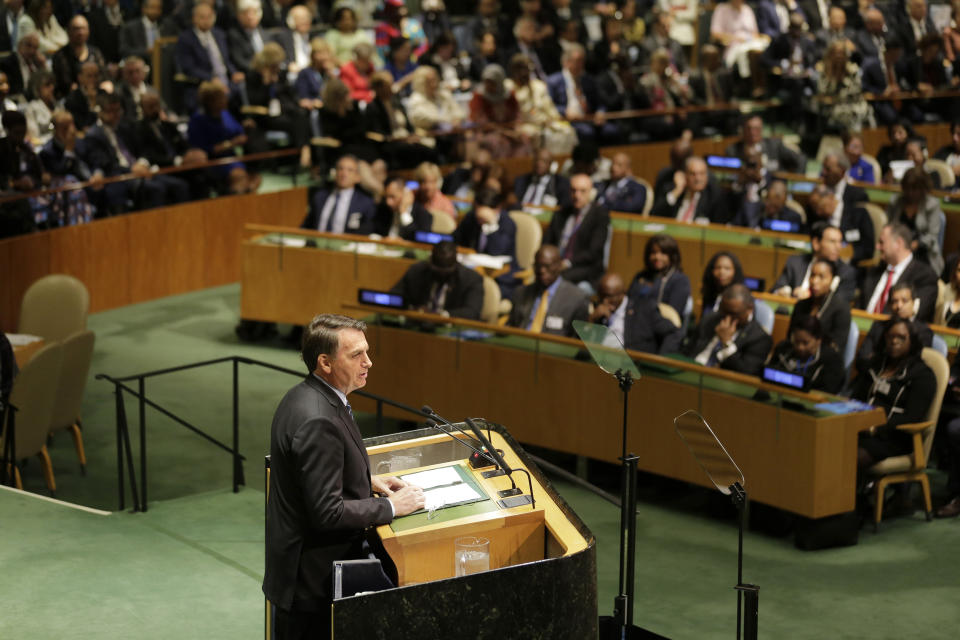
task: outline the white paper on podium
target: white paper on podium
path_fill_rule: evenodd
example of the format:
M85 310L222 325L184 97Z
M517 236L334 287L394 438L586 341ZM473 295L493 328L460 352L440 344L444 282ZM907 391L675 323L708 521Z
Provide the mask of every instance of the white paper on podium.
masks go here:
M437 488L431 490L425 491L424 495L425 501L425 509L432 511L450 505L477 500L482 497L468 483L462 483Z
M425 491L438 487L452 485L462 483L462 479L454 465L434 469L400 476L400 478L406 482L420 487Z

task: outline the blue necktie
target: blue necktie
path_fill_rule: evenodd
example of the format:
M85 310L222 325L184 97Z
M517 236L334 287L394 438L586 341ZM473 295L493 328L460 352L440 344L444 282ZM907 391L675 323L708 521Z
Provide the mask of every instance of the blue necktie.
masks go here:
M337 191L336 195L335 195L332 208L331 208L325 231L330 232L334 232L334 223L336 218L339 198L341 193Z
M717 344L713 349L707 361L706 366L711 367L715 367L719 364L718 357L717 358L719 352L723 347L723 343L718 340Z

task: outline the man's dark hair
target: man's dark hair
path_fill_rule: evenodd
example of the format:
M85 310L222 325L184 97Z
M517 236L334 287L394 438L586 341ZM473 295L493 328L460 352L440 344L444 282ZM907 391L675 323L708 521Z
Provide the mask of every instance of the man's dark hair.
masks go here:
M821 241L826 230L831 228L839 230L839 228L827 221L817 221L810 227L810 237L811 241L815 239Z
M823 339L823 334L822 325L818 317L814 314L807 314L803 315L799 315L794 319L790 320L789 333L791 337L794 332L798 330L805 331L816 339Z
M910 228L903 224L898 222L890 222L885 226L890 229L890 232L893 236L898 237L903 240L905 246L910 249L913 238L913 233Z
M754 307L754 300L750 290L743 283L733 283L725 289L721 296L721 300L728 301L742 301L746 306L751 308Z
M482 188L476 195L474 201L474 206L483 206L493 208L497 208L500 206L502 199L499 193L492 189L488 188Z
M914 296L914 290L912 284L901 280L892 286L889 295L892 299L893 294L899 291L905 290L909 291L911 295L912 300Z
M304 329L301 344L301 356L310 373L316 370L318 358L322 354L335 356L339 348L339 332L344 329L353 329L365 332L368 325L362 321L338 314L321 314L314 317L308 326Z
M430 263L435 267L446 270L454 268L457 263L457 248L455 243L451 241L445 240L434 245L431 254Z
M119 104L122 108L123 104L123 99L117 94L113 93L109 94L105 93L101 93L97 99L97 103L101 110L114 105Z

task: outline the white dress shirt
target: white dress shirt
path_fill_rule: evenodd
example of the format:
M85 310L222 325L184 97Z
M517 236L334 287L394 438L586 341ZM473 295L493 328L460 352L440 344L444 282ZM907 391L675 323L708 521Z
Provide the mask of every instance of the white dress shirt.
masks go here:
M886 287L887 275L886 269L875 287L870 299L866 307L866 311L872 311ZM906 268L911 262L913 258L913 254L909 254L900 264L894 266L893 279L891 283L891 287L896 284Z

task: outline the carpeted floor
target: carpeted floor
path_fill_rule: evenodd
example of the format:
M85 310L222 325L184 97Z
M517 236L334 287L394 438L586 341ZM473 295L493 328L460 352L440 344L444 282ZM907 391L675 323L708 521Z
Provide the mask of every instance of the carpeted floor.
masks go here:
M241 367L241 449L244 454L247 485L236 495L231 492L231 462L224 452L153 411L147 410L149 512L99 515L0 490L0 518L4 541L0 548L5 606L0 614L0 638L262 638L263 460L273 408L294 378L265 370ZM956 638L960 632L960 553L960 520L925 522L921 514L886 521L878 535L865 528L856 547L816 552L798 552L789 538L748 532L745 539L744 579L760 585L760 631L763 638ZM96 353L84 406L84 435L88 456L88 474L81 477L69 436L57 436L50 449L58 484L57 499L110 511L117 508L116 452L112 385L93 378L98 372L118 376L237 354L300 370L296 352L278 338L259 345L240 344L233 331L239 305L239 286L232 285L93 315L89 324L97 333ZM729 508L720 498L676 484L643 476L638 522L636 619L639 625L673 638L729 638L734 636L737 531ZM222 440L230 441L231 366L220 365L147 381L148 396ZM610 614L618 576L619 510L588 492L562 481L556 486L598 538L600 614ZM23 472L26 489L45 495L39 465L31 462ZM136 402L126 401L135 452L138 445ZM372 417L363 415L360 425L372 435ZM611 470L600 468L594 475L609 478Z

